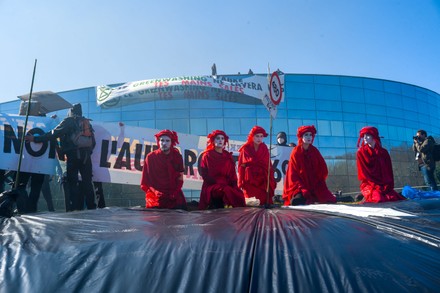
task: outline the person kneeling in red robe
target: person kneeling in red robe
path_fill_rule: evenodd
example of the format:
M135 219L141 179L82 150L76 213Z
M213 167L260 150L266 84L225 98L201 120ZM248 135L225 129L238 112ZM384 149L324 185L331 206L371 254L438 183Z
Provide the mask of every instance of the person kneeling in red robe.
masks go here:
M244 195L237 185L237 177L234 160L231 153L225 150L225 146L228 144L229 138L224 131L219 130L215 130L207 136L208 140L206 149L202 154L199 164L198 170L203 179L203 183L199 203L199 209L231 207L243 207L246 205Z
M145 192L146 208L187 209L186 201L182 191L183 181L183 175L184 169L182 156L174 146L179 143L177 133L170 130L163 130L155 135L157 144L160 148L146 155L142 172L141 189Z
M269 136L261 126L254 126L251 130L248 136L247 141L239 150L238 170L239 178L238 186L242 189L246 198L250 198L255 197L260 201L260 205L272 204L273 202L274 191L276 187L276 182L274 176L274 171L271 164L269 166L269 149L263 141L263 138Z
M377 128L373 127L365 127L360 130L360 135L357 146L358 146L357 157L358 178L361 182L360 186L360 190L364 198L362 202L371 202L376 203L381 202L402 200L406 199L394 190L394 180L391 159L387 151L381 146L381 142ZM359 143L362 138L362 143L360 148Z
M298 145L292 150L288 165L284 184L283 197L285 206L294 205L320 203L336 203L336 198L329 190L326 184L326 179L328 175L328 169L324 159L318 149L312 145L316 132L316 128L313 125L309 126L302 126L297 129Z

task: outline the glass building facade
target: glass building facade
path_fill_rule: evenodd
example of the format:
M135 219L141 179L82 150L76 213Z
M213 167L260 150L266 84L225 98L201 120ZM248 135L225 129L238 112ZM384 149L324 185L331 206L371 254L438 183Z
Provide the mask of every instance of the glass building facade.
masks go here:
M345 193L357 193L359 189L359 182L357 178L356 153L360 129L365 126L376 126L382 138L382 144L389 152L392 159L396 190L406 185L417 186L424 185L422 177L417 168L411 148L413 136L418 129L424 129L435 138L440 137L440 95L430 90L413 85L393 81L370 78L329 75L295 74L285 74L285 90L284 99L278 107L278 114L273 123L273 144L277 132L283 131L287 133L289 142L297 142L296 133L298 127L302 125L315 125L318 131L314 144L321 152L325 159L329 170L328 185L331 191L341 190ZM159 100L126 106L117 106L109 108L101 108L96 105L96 87L91 87L57 93L69 102L82 104L84 115L96 121L109 122L123 122L127 125L157 129L172 129L178 132L203 136L215 129L224 129L231 139L245 141L250 129L255 125L259 125L269 131L270 123L269 113L263 105L251 105L222 101L197 99ZM130 192L123 187L116 190L112 197L121 199L113 201L114 205L143 205L143 193L138 190ZM0 104L0 112L18 114L19 100ZM185 194L190 199L198 200L199 192L187 190ZM66 110L56 113L60 117L65 117ZM133 194L130 201L125 198L127 194ZM120 197L115 194L121 193Z

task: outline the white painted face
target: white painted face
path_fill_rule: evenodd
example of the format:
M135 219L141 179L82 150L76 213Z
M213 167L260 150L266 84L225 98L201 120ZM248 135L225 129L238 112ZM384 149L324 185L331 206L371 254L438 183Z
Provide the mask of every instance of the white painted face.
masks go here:
M277 140L278 144L282 145L285 141L286 140L282 137L279 137Z
M254 135L253 138L253 142L258 145L262 143L263 141L264 135L262 133L258 133Z
M372 135L367 133L368 134L364 134L363 139L365 143L370 145L374 144L374 140Z
M216 136L214 141L215 147L220 148L222 148L225 144L225 138L224 136L219 134L219 135Z
M312 144L313 138L312 132L305 132L302 137L303 144Z
M169 151L171 147L171 138L167 136L164 135L159 138L159 146L162 151L165 152Z

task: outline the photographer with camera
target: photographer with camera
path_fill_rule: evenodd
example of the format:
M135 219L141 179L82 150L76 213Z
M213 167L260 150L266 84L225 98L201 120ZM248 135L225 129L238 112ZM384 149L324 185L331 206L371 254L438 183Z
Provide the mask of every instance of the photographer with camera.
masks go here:
M427 132L424 130L418 130L416 136L412 137L414 142L412 148L415 153L415 158L418 164L419 169L422 173L424 178L425 184L430 187L431 191L436 191L438 189L434 175L435 167L435 161L433 156L435 141L432 136L427 136Z

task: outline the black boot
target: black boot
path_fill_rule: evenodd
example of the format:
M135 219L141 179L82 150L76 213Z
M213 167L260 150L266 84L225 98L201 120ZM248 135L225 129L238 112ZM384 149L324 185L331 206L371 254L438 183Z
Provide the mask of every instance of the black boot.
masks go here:
M303 196L302 193L299 193L295 195L291 200L290 205L295 206L300 205L304 205L306 204L306 200Z

